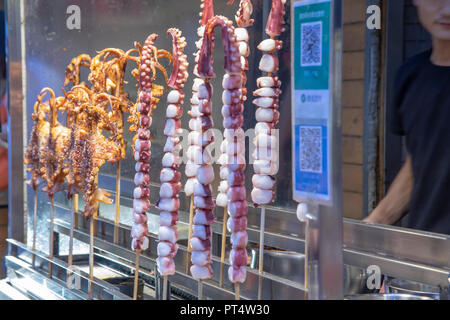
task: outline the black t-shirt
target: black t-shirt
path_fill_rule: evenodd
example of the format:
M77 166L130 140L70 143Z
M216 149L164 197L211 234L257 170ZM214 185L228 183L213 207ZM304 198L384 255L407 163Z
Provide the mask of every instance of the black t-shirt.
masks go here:
M395 106L392 117L391 130L397 134L406 136L406 148L412 159L414 183L409 210L408 227L428 231L446 234L450 234L450 67L446 67L434 65L430 60L431 50L430 50L409 59L398 71L395 86Z

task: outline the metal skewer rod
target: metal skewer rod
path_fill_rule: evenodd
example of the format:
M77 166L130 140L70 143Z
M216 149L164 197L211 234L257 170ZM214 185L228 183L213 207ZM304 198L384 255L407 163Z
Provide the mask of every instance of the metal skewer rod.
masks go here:
M168 277L166 274L163 279L163 298L161 299L166 300L167 300L168 296L167 294L168 284Z
M190 261L191 255L191 249L190 242L192 235L193 214L194 209L193 206L193 195L191 196L190 207L189 220L188 239L188 249L186 265L186 274L188 274L189 270Z
M114 236L113 240L116 245L118 242L119 229L120 213L120 197L121 189L120 191L121 170L121 163L120 159L117 163L116 174L116 186L115 207L115 219Z
M235 300L240 300L240 285L237 281L237 283L235 283Z
M89 262L89 271L90 277L88 293L88 299L92 301L93 295L93 290L94 270L94 221L95 217L93 215L90 219L90 241Z
M203 284L202 280L199 280L198 283L198 300L203 300Z
M37 188L34 193L34 205L33 224L33 239L32 248L34 252L36 250L36 246L37 220L37 204L38 200L37 195ZM36 257L34 253L33 252L32 259L32 266L34 269L35 265L35 261Z
M305 289L308 289L308 255L309 239L309 235L308 237L309 231L308 233L309 227L309 219L306 219L305 232L305 244L304 249L305 247L304 254L305 252L304 271L305 269L304 275L305 273L304 277L305 281L304 280L305 285ZM309 299L308 298L308 290L305 290L305 300Z
M262 206L261 213L260 231L259 248L259 269L258 290L258 300L262 300L262 289L263 279L262 275L263 271L263 266L264 260L263 262L264 254L264 240L265 220L265 206Z
M137 300L138 292L138 282L139 276L140 260L140 256L141 250L136 250L136 254L135 271L134 285L133 296L133 300Z
M52 195L50 198L51 203L50 218L50 224L49 243L49 258L53 260L54 252L54 198ZM50 260L48 270L48 275L51 280L52 276L53 264Z
M222 239L221 256L220 275L220 280L219 284L221 288L223 286L224 268L225 255L226 243L226 239L227 221L228 219L227 206L225 206L224 209L223 225L222 232Z

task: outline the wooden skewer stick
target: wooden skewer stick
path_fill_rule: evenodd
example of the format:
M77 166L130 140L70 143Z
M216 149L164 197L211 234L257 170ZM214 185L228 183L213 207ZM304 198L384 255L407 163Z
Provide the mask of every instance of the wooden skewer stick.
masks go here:
M37 188L34 193L34 205L33 224L33 239L32 248L34 252L36 250L36 246L37 220L37 204L38 200L37 195ZM32 266L34 269L35 265L35 259L36 257L34 253L33 252L32 259Z
M166 274L163 279L163 295L162 299L165 300L167 300L168 296L167 294L168 292L167 293L168 285L168 277Z
M240 300L240 285L237 281L237 283L235 283L235 300Z
M200 280L198 282L198 300L203 300L203 282L204 281Z
M79 209L79 196L80 195L76 194L73 196L74 206L74 212L77 213L78 213ZM74 221L74 228L77 229L78 229L78 216L79 215L75 214Z
M74 234L75 214L76 214L75 207L75 200L73 196L72 199L72 208L71 217L70 228L69 245L68 266L69 272L68 270L67 281L70 285L71 283L72 272L71 270L73 262L73 242Z
M51 202L50 220L50 224L49 243L49 258L53 260L54 252L54 199L52 195L50 198ZM49 263L48 271L48 275L51 280L52 276L53 264L51 260Z
M226 239L227 221L228 219L227 206L225 206L224 209L223 225L222 232L222 239L221 256L220 275L220 281L219 283L220 287L223 287L224 267L226 243Z
M120 159L117 163L116 174L116 186L115 207L115 217L114 238L114 243L117 244L118 242L120 214L120 197L121 189L120 191L121 170L121 163Z
M134 285L133 296L133 300L137 300L138 294L138 284L140 263L140 256L141 250L136 250L136 254L135 271Z
M188 240L188 249L186 267L186 274L188 274L189 270L191 254L191 249L190 242L192 235L193 216L193 200L194 196L193 195L191 196L190 207L189 221Z
M258 300L262 300L262 289L263 279L262 275L263 271L263 266L264 260L263 262L264 252L264 239L265 219L265 206L262 206L261 213L260 231L259 250L259 271L258 292Z
M93 290L94 270L94 221L95 217L93 215L90 219L90 241L89 262L89 271L90 277L88 295L88 299L92 301L93 295Z

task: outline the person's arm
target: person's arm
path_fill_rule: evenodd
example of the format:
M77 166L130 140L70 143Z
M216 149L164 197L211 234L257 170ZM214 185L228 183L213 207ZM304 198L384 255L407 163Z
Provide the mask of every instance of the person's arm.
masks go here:
M408 155L405 163L394 180L386 195L379 204L367 218L362 221L368 222L391 225L397 222L405 214L409 204L414 181L411 156Z

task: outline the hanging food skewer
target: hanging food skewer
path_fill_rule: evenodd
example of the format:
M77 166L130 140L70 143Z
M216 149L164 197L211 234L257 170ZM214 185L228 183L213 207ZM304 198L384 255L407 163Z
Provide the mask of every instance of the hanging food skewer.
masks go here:
M110 162L116 163L116 183L115 206L115 218L114 241L116 244L118 240L119 207L120 209L120 168L121 159L125 158L126 154L126 143L123 137L123 124L124 112L128 112L132 104L129 98L128 93L123 91L124 79L124 75L128 60L134 59L129 55L136 49L132 49L125 53L122 49L110 48L106 48L101 51L91 60L90 71L88 78L92 85L91 91L95 95L105 93L113 95L116 99L113 100L111 104L104 104L101 106L107 113L109 120L109 124L103 129L109 130L111 135L110 140L116 144L120 150L118 157Z
M248 44L249 40L249 36L247 28L255 22L251 17L253 12L253 8L251 0L241 0L239 4L239 8L235 17L237 28L235 28L235 34L239 49L239 53L241 57L242 77L242 94L241 98L242 102L242 108L244 108L244 104L247 99L247 94L246 85L247 79L245 71L249 69L248 64L248 57L250 54L250 49ZM221 260L219 285L223 287L223 273L226 250L226 233L228 221L228 215L227 210L228 198L227 194L228 190L228 181L229 171L226 164L227 162L227 155L228 141L225 137L221 145L221 156L219 160L220 165L221 163L220 174L221 181L218 190L219 192L215 202L219 206L224 207L224 214L222 234ZM224 108L222 114L225 118L231 116L230 108ZM230 0L227 4L232 4L234 0ZM228 226L229 231L232 231L231 226ZM238 150L239 154L243 150Z
M194 186L197 181L196 177L199 164L188 159L185 168L185 173L188 178L184 188L186 196L190 197L189 223L188 240L188 253L186 263L186 274L190 268L191 252L192 250L191 245L194 211ZM200 39L195 43L198 50L194 55L197 63L200 50L201 50L205 26L210 18L214 16L214 5L213 0L202 0L201 8L202 10L199 15L201 19L199 21L200 26L197 30L197 34ZM203 78L195 77L192 89L191 110L187 113L194 119L201 117L204 113L199 109L204 106L200 104L200 100L198 96L200 86L205 83L204 82ZM191 131L188 137L188 144L191 146L209 144L213 142L214 138L211 131L203 132L200 133L190 128ZM212 95L212 86L208 83L210 89ZM201 143L198 142L200 138ZM213 214L209 215L213 217Z
M133 215L134 219L131 233L132 239L132 249L136 251L136 265L135 278L134 299L137 299L137 288L139 272L139 257L142 250L146 250L149 245L149 241L146 236L148 232L147 217L146 213L150 208L150 203L149 199L150 193L150 162L151 154L150 127L152 123L152 113L164 91L164 87L154 84L157 75L156 69L161 70L167 83L167 74L165 70L158 61L158 57L167 57L172 61L170 54L165 51L156 49L154 43L159 35L153 34L146 39L143 47L140 50L139 77L138 103L132 110L134 113L131 119L134 124L129 131L138 131L133 139L134 143L133 149L134 153L134 158L137 162L135 167L137 172L134 179L135 184L133 206Z
M36 239L37 217L37 198L39 186L45 183L42 170L43 160L43 150L47 142L50 129L50 125L46 118L49 108L48 104L41 103L39 99L34 106L34 111L32 115L33 125L28 146L25 153L25 159L24 163L28 166L27 172L31 172L31 177L26 183L31 186L34 192L33 230L32 243L32 247L33 251L36 250ZM35 267L35 254L32 255L32 266Z
M181 148L178 137L181 133L181 117L183 113L184 94L182 90L188 78L188 69L187 55L183 52L186 45L185 37L181 37L181 31L175 28L171 28L166 32L172 36L173 50L172 48L173 61L173 70L167 86L173 89L168 93L167 102L169 104L166 111L166 120L164 130L164 134L167 138L164 148L164 155L162 161L162 168L160 177L161 185L157 207L161 210L160 214L159 241L157 249L158 254L157 263L158 271L164 277L163 292L163 299L167 299L167 287L168 275L173 275L175 272L175 265L173 259L177 253L178 247L177 243L178 237L178 232L176 225L178 218L178 211L180 206L179 195L181 188L179 167L182 159L179 155Z
M46 181L46 185L42 190L47 192L51 204L50 217L49 240L49 258L53 260L54 250L54 196L58 191L62 191L65 177L64 168L64 154L67 149L70 134L70 130L62 125L58 121L58 106L64 103L64 99L56 98L52 89L48 88L44 88L38 97L38 103L41 104L47 93L50 95L48 102L48 117L49 129L46 141L41 150L41 161L43 177ZM49 262L48 274L50 279L52 278L53 263Z
M282 49L282 41L274 39L276 36L280 36L283 30L286 0L273 0L271 9L265 31L271 38L264 40L257 46L259 50L264 52L259 65L260 70L268 75L257 79L257 83L258 89L253 94L257 97L253 102L258 108L255 114L257 122L255 129L256 136L253 142L256 147L253 155L254 161L254 174L252 180L253 188L251 195L255 207L262 206L261 215L259 253L259 275L258 298L260 301L262 297L262 280L264 248L265 205L272 203L274 200L275 175L278 170L278 144L275 132L279 117L279 101L281 82L278 77L272 75L278 71L279 62L276 52Z
M98 188L98 173L102 165L107 161L114 162L120 157L120 149L115 142L107 138L103 134L103 129L112 127L108 114L105 110L106 106L111 104L115 97L105 93L98 93L92 92L89 88L82 84L72 88L72 92L76 92L80 95L84 92L77 114L72 123L73 127L72 132L72 147L70 159L73 163L73 167L69 170L72 174L68 180L69 190L69 195L78 192L82 194L85 206L83 214L86 218L91 219L90 224L90 240L89 267L90 271L89 294L89 298L92 298L93 280L94 249L93 248L94 216L98 210L100 201L111 205L114 201L107 196L112 195L102 189Z
M66 126L71 129L71 138L67 156L66 157L67 164L66 166L67 174L66 178L74 175L73 166L73 162L70 153L74 146L75 140L74 138L72 125L74 125L74 119L79 111L79 107L84 101L82 97L85 91L76 94L73 92L69 92L66 96L69 106L67 109L67 115ZM84 87L85 83L81 81L81 67L90 68L91 58L88 54L83 54L72 59L70 64L67 66L64 87L72 83L75 86L82 84ZM77 219L76 214L78 211L78 204L79 200L78 193L71 192L69 187L68 192L68 200L72 199L72 206L70 227L69 244L68 267L70 271L73 263L73 250L74 230ZM71 278L72 274L69 270L67 277L69 285L71 282ZM73 186L75 186L75 181L73 181Z
M208 88L209 80L215 76L212 66L213 61L212 54L214 47L214 30L217 26L221 28L224 51L225 73L223 80L224 91L222 96L223 104L222 113L230 115L223 119L225 137L228 141L227 148L227 167L229 172L227 198L228 196L228 211L233 221L237 219L246 220L247 209L244 172L245 166L245 146L244 133L242 129L243 122L242 67L241 58L232 21L222 16L215 16L209 20L205 28L202 46L198 59L198 65L194 72L205 81L203 90L198 91L207 93L208 102L211 98L211 89ZM230 281L236 284L245 280L247 260L246 246L247 242L247 233L235 224L231 235L232 250L230 254L230 261L232 265L229 270ZM214 204L211 195L210 184L214 178L214 172L209 167L209 151L203 147L199 152L203 165L198 169L197 178L199 183L195 184L205 194L195 194L194 203L196 210L196 216L206 209L212 211ZM192 260L194 265L191 269L194 278L205 279L212 277L212 271L210 267L210 226L204 229L204 239L198 238L194 234L191 243L194 252L198 250L204 258L199 261ZM212 118L203 116L198 122L201 129L212 128ZM201 242L201 246L194 248L194 240ZM200 262L205 265L200 267Z

